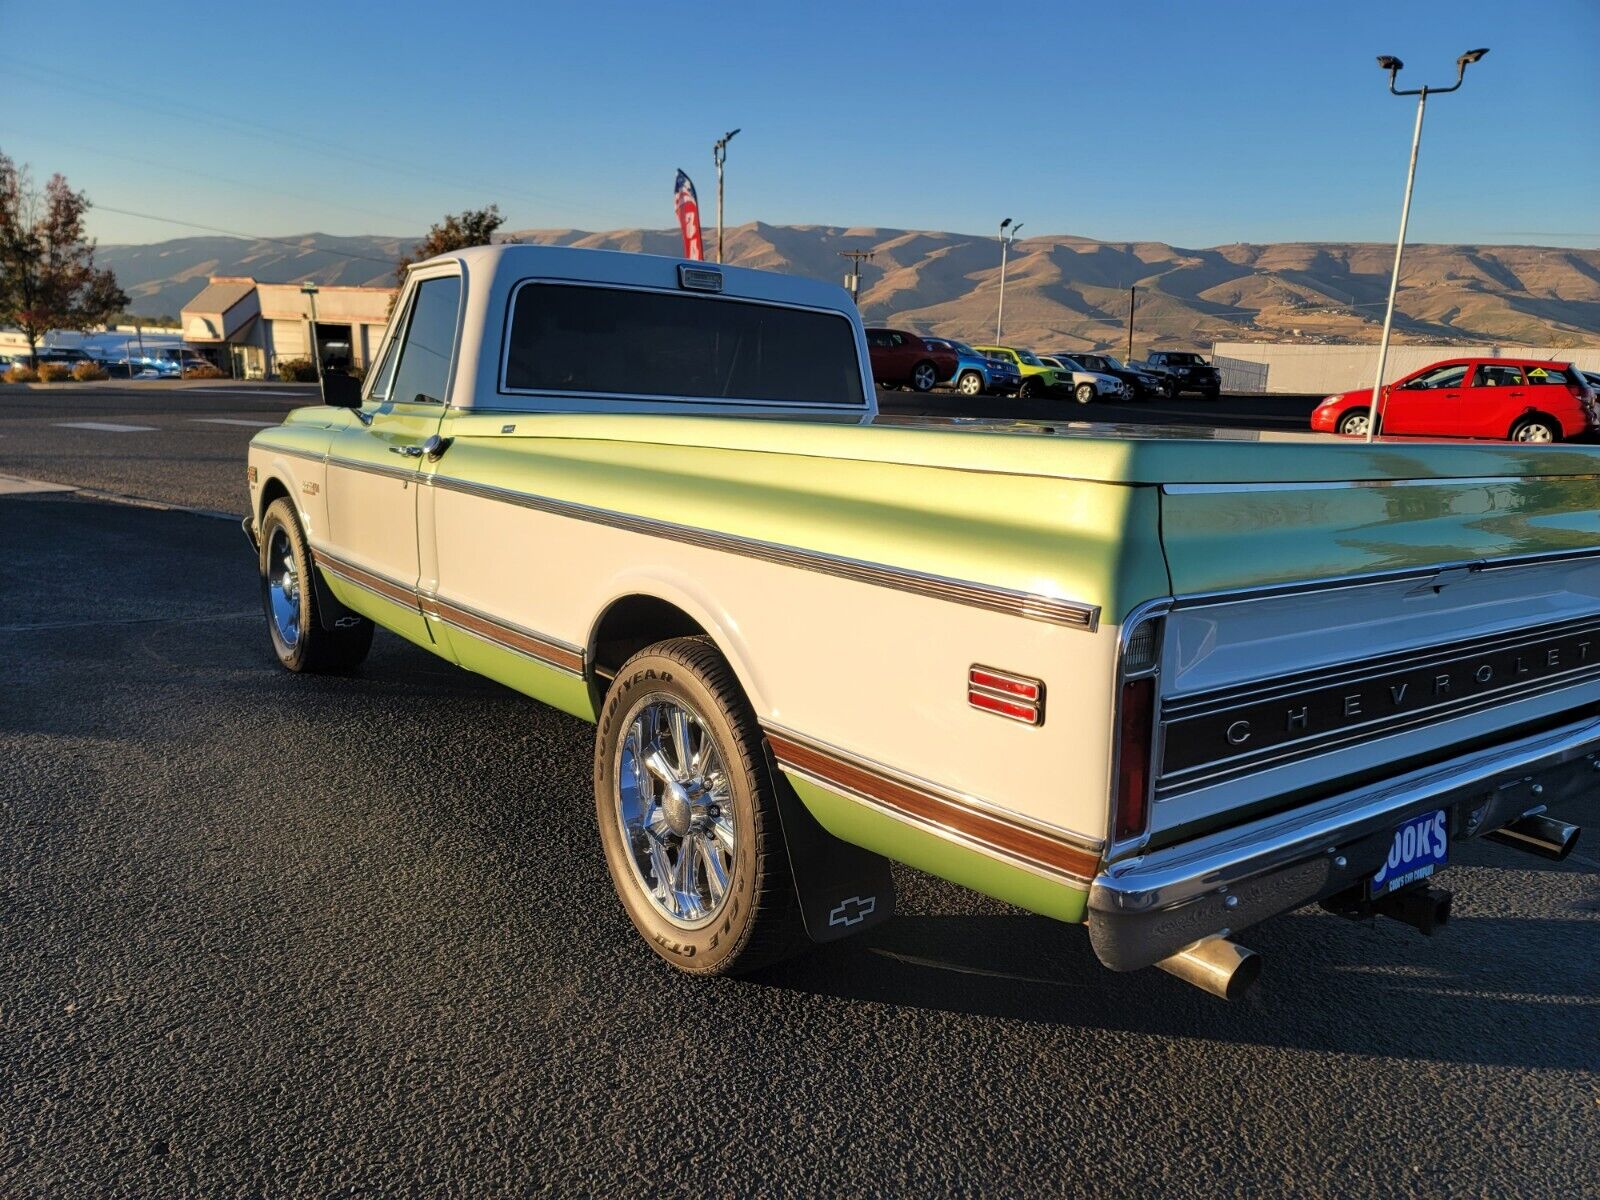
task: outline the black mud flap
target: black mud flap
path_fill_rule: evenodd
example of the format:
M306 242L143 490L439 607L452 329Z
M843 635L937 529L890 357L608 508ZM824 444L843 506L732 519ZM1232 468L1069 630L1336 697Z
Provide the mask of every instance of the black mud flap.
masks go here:
M318 624L325 630L330 632L358 626L364 618L338 600L324 579L321 568L313 563L312 573L317 603Z
M790 865L807 933L814 942L828 942L859 933L891 917L894 909L894 890L889 859L836 838L816 821L769 755Z

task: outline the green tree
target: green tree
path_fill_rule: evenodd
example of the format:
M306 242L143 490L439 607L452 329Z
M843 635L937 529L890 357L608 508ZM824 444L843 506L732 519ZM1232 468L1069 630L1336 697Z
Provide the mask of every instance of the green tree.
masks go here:
M95 242L84 235L84 217L90 205L83 193L73 191L60 173L53 175L42 191L34 187L28 167L18 168L12 160L0 152L0 321L20 328L29 343L30 362L35 360L38 343L50 329L84 329L99 323L129 303L111 271L94 267Z
M396 273L397 280L403 283L407 268L414 263L467 247L492 244L496 232L505 221L496 204L491 204L485 208L447 215L443 221L433 225L424 239L413 247L411 253L400 258Z

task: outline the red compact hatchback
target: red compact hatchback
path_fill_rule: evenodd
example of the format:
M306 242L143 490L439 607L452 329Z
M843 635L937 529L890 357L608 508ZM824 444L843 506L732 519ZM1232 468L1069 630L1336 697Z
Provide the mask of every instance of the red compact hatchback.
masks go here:
M1500 439L1534 443L1576 438L1600 427L1600 411L1596 395L1579 371L1567 363L1501 358L1471 359L1439 362L1385 387L1378 431L1386 435ZM1368 388L1327 396L1311 416L1312 430L1365 437L1368 429L1372 390Z

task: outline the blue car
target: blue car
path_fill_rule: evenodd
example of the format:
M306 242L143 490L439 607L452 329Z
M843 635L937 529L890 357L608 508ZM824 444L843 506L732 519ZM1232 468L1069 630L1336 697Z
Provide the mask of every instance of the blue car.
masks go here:
M1015 365L1005 360L984 356L965 343L943 338L924 338L925 342L932 348L946 349L955 352L958 360L955 372L940 383L953 386L962 396L973 397L988 394L1010 394L1020 390L1021 376Z

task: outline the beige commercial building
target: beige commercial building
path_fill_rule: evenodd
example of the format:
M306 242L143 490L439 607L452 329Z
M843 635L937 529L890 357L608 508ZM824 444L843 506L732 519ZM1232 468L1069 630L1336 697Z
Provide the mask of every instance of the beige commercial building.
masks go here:
M311 358L312 300L300 284L261 283L249 277L213 276L206 287L182 309L181 324L185 343L211 355L218 365L240 379L273 377L281 361ZM315 294L316 337L324 362L343 361L365 368L378 349L394 293L388 288L319 285Z

